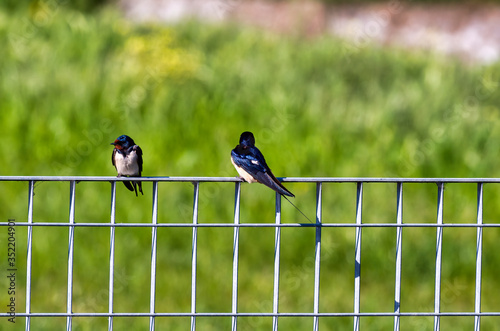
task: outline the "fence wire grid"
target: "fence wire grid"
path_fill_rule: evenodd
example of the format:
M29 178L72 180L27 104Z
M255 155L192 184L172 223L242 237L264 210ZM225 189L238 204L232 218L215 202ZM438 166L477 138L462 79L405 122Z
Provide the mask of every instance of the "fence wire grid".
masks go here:
M499 184L500 179L492 178L334 178L330 177L318 178L292 177L280 178L283 182L311 183L316 185L315 223L281 223L281 196L276 193L275 208L275 223L240 223L241 178L233 177L148 177L134 178L133 181L144 181L153 183L152 223L117 223L115 218L116 196L116 183L131 178L99 177L0 176L0 182L13 181L28 183L28 213L27 222L16 222L15 227L27 227L26 278L25 313L16 312L15 316L25 318L25 330L31 330L31 317L53 317L66 318L66 330L72 330L74 317L103 317L108 319L108 330L114 330L113 322L116 317L149 317L149 330L155 330L155 318L160 317L190 317L191 330L196 330L197 317L231 317L231 330L237 330L239 318L252 317L272 317L272 330L278 330L280 317L308 317L313 319L312 330L320 330L320 318L348 317L353 319L354 331L360 331L360 319L364 317L393 317L393 330L400 330L400 317L430 317L434 319L433 330L441 330L440 321L442 316L474 317L474 331L481 330L481 318L485 316L500 317L500 312L481 312L481 293L483 250L483 231L488 228L500 228L500 223L483 223L483 188L486 183ZM110 234L109 257L109 292L108 313L73 313L73 277L74 235L75 227L109 227ZM115 249L115 230L119 227L143 227L151 229L150 298L149 313L134 312L120 313L114 311ZM67 266L67 297L65 313L47 312L33 312L31 307L32 271L32 232L34 227L64 227L68 229ZM203 227L216 228L224 227L233 228L232 284L231 312L197 312L197 293L198 229ZM187 312L156 312L157 250L157 232L160 227L183 227L192 228L191 287L191 309ZM239 246L240 228L275 228L272 312L238 312ZM280 313L280 283L281 229L286 227L305 228L315 228L314 281L313 312ZM396 229L396 251L394 274L394 310L389 312L362 312L360 308L361 286L361 258L362 230L367 227L391 227ZM320 311L320 282L322 229L329 227L355 228L354 283L353 312ZM445 227L475 228L477 233L476 246L474 311L443 312L441 308L442 294L441 282L443 231ZM427 312L404 312L400 310L401 298L402 254L403 228L434 228L436 232L435 263L434 310ZM109 223L87 223L75 222L75 189L78 182L111 182L111 214ZM40 181L51 181L68 182L70 186L70 207L68 222L35 222L33 218L34 190L35 183ZM234 223L198 223L198 211L200 186L202 182L234 183ZM192 223L158 223L158 184L164 182L191 182L194 186L192 214ZM356 183L356 217L354 223L322 223L322 200L324 183ZM383 183L396 185L397 199L396 223L363 223L362 213L363 199L363 188L365 183ZM434 183L437 187L436 223L403 223L403 186L407 183ZM475 223L443 223L444 185L449 183L477 183L477 217ZM0 312L0 318L5 319L10 317L9 313ZM8 227L10 222L2 221L0 227Z

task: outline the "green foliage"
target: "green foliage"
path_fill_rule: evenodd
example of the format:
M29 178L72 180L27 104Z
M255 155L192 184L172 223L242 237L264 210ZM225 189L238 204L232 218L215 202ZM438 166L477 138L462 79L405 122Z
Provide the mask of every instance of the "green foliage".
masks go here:
M276 176L304 176L499 177L497 156L500 66L474 67L425 53L356 45L326 37L305 39L230 26L211 26L189 23L172 26L131 24L109 10L92 16L61 8L28 15L0 13L0 56L0 124L3 152L0 162L0 175L115 175L109 143L122 134L129 134L144 150L144 176L237 176L228 158L242 131L251 130ZM115 312L149 312L149 289L151 230L146 228L116 228ZM33 266L32 311L65 312L68 229L35 227L33 231ZM97 227L75 229L74 312L107 312L109 229ZM198 229L198 312L231 311L232 228ZM188 312L190 308L191 274L191 229L159 228L156 312ZM240 233L239 311L272 311L274 229L243 229ZM395 228L367 228L363 230L361 311L392 311L394 298ZM352 312L354 278L354 228L325 228L323 232L320 311ZM315 230L293 227L282 231L281 312L312 311L313 266ZM443 311L473 311L475 259L475 230L471 228L444 229L443 264ZM402 311L433 311L435 229L404 228ZM188 183L160 183L158 223L192 223L193 186ZM76 187L76 222L110 222L110 184L81 182ZM68 218L68 183L40 182L35 187L34 222L65 222ZM199 222L233 222L234 184L201 183ZM324 184L323 222L353 223L355 219L356 184ZM396 222L395 184L366 184L364 190L363 222ZM404 222L436 222L436 185L409 184L404 187ZM274 223L274 193L263 185L242 186L241 222ZM445 222L476 222L476 186L455 184L445 187ZM138 198L118 184L116 222L151 222L151 183L144 183L145 195ZM1 220L27 221L27 183L0 182ZM484 228L483 288L495 290L500 263L496 249L498 229ZM286 183L295 196L294 203L311 217L315 214L315 184ZM485 185L484 221L497 223L500 213L498 185ZM228 329L231 318L200 318L197 323L201 330ZM51 330L64 325L66 319L34 318L31 323L34 330ZM265 329L271 325L270 318L240 318L241 330ZM190 318L157 319L159 329L186 330ZM149 319L115 318L115 329L138 329L146 326ZM81 318L74 321L77 329L92 330L106 327L106 319ZM25 270L26 230L18 226L18 270ZM303 330L313 323L309 318L290 318L279 321L286 330ZM321 321L322 329L352 329L352 319L328 318ZM498 311L499 293L483 291L482 311ZM375 330L392 327L392 318L362 318L363 326ZM282 222L304 223L304 218L283 200ZM408 329L431 328L432 318L408 318L401 321ZM470 329L474 319L442 319L443 328ZM19 307L24 307L24 272L19 272ZM498 319L484 319L484 328L498 331ZM5 242L6 231L1 230L0 241Z
M66 0L3 0L0 3L0 8L11 11L22 11L29 7L34 8L55 8L60 6L69 7L74 10L78 10L82 12L95 12L106 6L112 5L117 1L103 0L74 0L70 1ZM499 3L500 0L437 0L412 0L413 3L431 4L448 4L452 5L463 4L469 5L474 4L480 4ZM375 3L387 3L387 0L316 0L319 2L332 5L355 4L359 5ZM266 0L270 2L289 2L296 1L298 0ZM243 0L219 0L221 4L222 4L228 1L245 1Z
M38 0L3 0L0 4L0 8L3 9L14 12L19 11L23 11L27 9L33 10L38 11L36 10L50 11L60 7L72 8L74 10L78 10L84 12L92 12L100 9L111 2L107 0Z

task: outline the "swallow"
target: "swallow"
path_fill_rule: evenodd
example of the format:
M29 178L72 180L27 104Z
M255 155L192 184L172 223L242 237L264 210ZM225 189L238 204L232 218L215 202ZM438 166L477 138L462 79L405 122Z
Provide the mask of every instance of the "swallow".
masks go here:
M136 145L132 138L126 135L120 135L111 145L115 145L112 155L112 163L115 167L118 173L118 177L125 176L140 177L143 169L143 164L142 151L140 147ZM136 185L139 187L139 191L143 194L142 188L142 184L140 181L136 182L123 181L124 184L132 193L135 189L136 196L138 196Z
M255 140L254 135L250 132L243 132L240 137L239 144L231 152L231 161L242 179L249 183L259 182L269 187L280 194L291 197L295 197L290 191L285 188L282 184L273 174L271 170L268 166L263 155L257 147L255 147Z

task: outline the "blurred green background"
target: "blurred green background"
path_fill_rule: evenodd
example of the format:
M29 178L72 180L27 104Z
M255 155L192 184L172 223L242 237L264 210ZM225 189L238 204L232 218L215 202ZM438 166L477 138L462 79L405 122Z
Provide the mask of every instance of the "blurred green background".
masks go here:
M258 145L276 176L389 177L498 177L499 106L500 65L468 65L427 52L368 46L358 48L347 41L325 36L307 38L297 35L285 36L232 24L208 24L185 22L170 26L126 21L114 8L81 1L82 7L65 3L23 2L24 6L8 0L0 8L0 127L3 151L0 161L0 175L47 175L114 176L110 143L121 134L129 134L144 151L144 176L237 176L229 157L243 130L253 131ZM75 228L73 312L108 312L109 228ZM151 230L147 228L116 228L115 312L149 312ZM66 312L66 297L68 229L55 227L33 228L32 312ZM198 312L231 312L232 228L200 228L198 234ZM272 312L274 228L242 228L240 234L239 312ZM191 228L158 228L157 312L189 312L191 291ZM362 248L361 312L390 312L394 309L395 228L364 228ZM280 301L280 312L313 312L313 299L315 230L311 228L283 228ZM352 312L354 280L354 228L323 228L320 312ZM442 311L474 312L476 233L475 228L445 228L443 243ZM401 312L433 312L436 230L431 228L404 228L403 233L403 263ZM34 222L67 222L69 213L69 183L39 182L35 187ZM193 184L187 183L163 183L159 184L159 223L192 223ZM498 238L499 228L484 228L482 311L500 311ZM110 183L81 183L76 187L76 222L110 222ZM201 183L199 222L233 222L234 183ZM364 184L363 222L396 222L396 184ZM356 184L324 184L323 222L355 223ZM432 223L436 222L436 184L408 184L404 186L404 222ZM476 184L448 184L444 195L444 222L449 223L476 223ZM275 193L262 185L242 185L241 221L245 223L274 223ZM118 184L116 222L151 222L151 183L144 183L145 195L138 198ZM0 182L1 220L27 221L28 184L24 182ZM17 310L23 313L25 305L26 228L16 228L18 275ZM297 197L292 201L311 218L315 217L315 184L289 183L285 184ZM500 186L487 183L484 193L484 223L497 223L500 215ZM231 319L206 317L196 320L199 330L229 330ZM442 329L470 330L473 326L474 317L442 317ZM98 330L107 328L107 318L74 318L74 330ZM432 330L432 317L402 317L401 329ZM65 318L32 318L32 330L54 330L64 328ZM352 318L321 318L321 330L352 330ZM271 328L271 318L239 318L240 330L262 330ZM190 318L157 318L157 329L187 330ZM147 328L149 318L115 318L115 330ZM312 318L280 318L280 329L303 330L312 327ZM394 318L361 318L362 329L379 330L392 327ZM306 219L284 200L282 218L285 223L304 223ZM483 317L482 324L486 330L500 330L498 317ZM23 330L25 320L19 317L15 326L2 319L1 330ZM5 305L6 281L0 281L1 305ZM7 229L0 227L0 242L6 243Z

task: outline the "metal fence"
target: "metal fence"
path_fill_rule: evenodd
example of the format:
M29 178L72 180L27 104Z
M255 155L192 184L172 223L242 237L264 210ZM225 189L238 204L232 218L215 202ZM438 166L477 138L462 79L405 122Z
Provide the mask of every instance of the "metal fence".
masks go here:
M272 329L278 331L278 322L281 317L308 317L313 318L312 330L319 330L319 319L323 317L348 317L353 318L354 331L360 330L360 318L368 316L394 317L394 330L400 330L400 317L409 316L434 317L434 330L440 330L440 317L445 316L465 316L474 317L474 331L480 331L481 316L500 316L500 312L481 312L481 289L483 252L482 247L483 229L490 227L500 228L500 224L493 223L483 224L483 187L485 183L500 183L500 179L488 178L295 178L289 177L281 179L285 182L316 183L316 215L315 224L281 223L281 196L276 194L275 223L240 223L240 194L241 180L235 177L144 177L133 180L153 182L152 223L115 223L116 183L128 179L112 177L54 177L0 176L0 181L20 181L29 183L28 217L26 222L16 222L16 226L27 227L26 294L26 305L24 313L16 313L16 317L25 317L25 329L30 330L31 317L66 317L66 328L71 331L73 317L108 317L108 330L113 330L113 321L115 317L149 317L149 330L155 330L155 317L191 317L191 330L196 330L196 317L231 317L232 330L237 330L239 317L272 317ZM116 227L150 227L152 233L151 260L150 303L149 313L114 313L115 231ZM73 264L75 227L108 227L110 232L109 273L109 301L107 313L73 313ZM67 298L66 313L31 312L32 227L67 227L69 239L67 263ZM275 228L274 281L272 312L243 313L238 311L238 288L239 232L242 227ZM174 313L157 312L155 308L156 297L157 231L159 227L192 227L191 311ZM198 231L199 227L229 227L234 229L233 239L232 298L231 312L197 312L197 271ZM396 229L396 260L394 278L395 295L394 300L394 310L390 312L360 312L361 252L362 230L367 227L391 227ZM281 229L285 227L298 227L315 228L314 286L314 303L313 312L284 313L280 311L280 279ZM441 312L441 278L443 231L444 227L464 227L475 228L477 232L474 312ZM354 306L352 312L319 312L322 229L328 227L355 228L355 239ZM400 312L402 256L402 230L409 227L427 227L436 229L434 312ZM70 182L70 209L68 222L33 222L34 184L39 181L55 181ZM111 182L111 214L109 223L75 223L75 188L77 183L82 181L91 182ZM203 182L235 182L234 215L234 223L198 223L199 186ZM194 188L192 223L158 223L158 186L159 182L193 182ZM364 183L394 183L397 188L397 214L396 223L362 223L363 187ZM356 218L355 223L322 223L322 207L323 183L357 183ZM403 223L403 187L404 183L437 183L437 214L436 223ZM444 186L448 183L477 183L477 223L443 223L443 208ZM9 313L0 313L0 318L9 318ZM8 222L0 222L1 227L9 226Z

